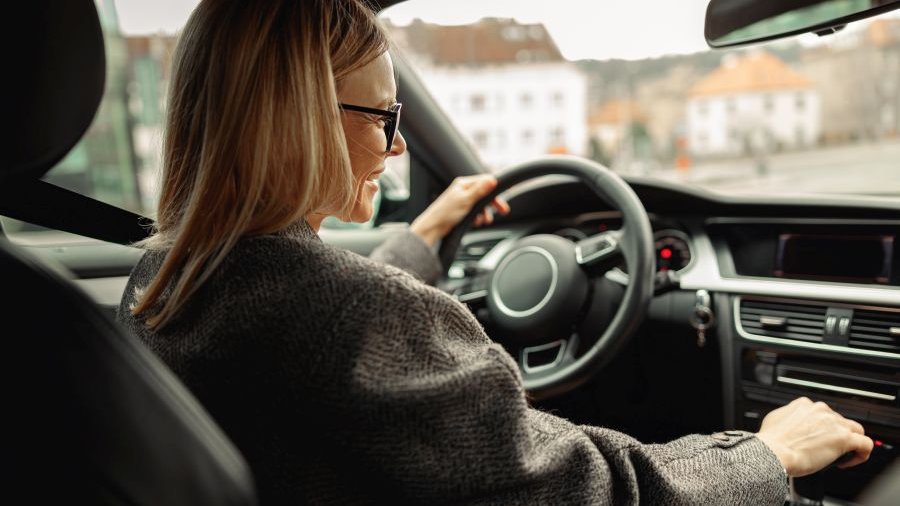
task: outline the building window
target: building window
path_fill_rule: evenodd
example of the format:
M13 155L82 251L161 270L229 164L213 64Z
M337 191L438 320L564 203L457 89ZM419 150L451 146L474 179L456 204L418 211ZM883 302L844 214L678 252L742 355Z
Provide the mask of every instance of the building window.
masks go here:
M770 95L765 95L763 98L763 107L766 112L772 112L774 109L774 104L773 97Z
M697 112L699 116L704 117L707 115L708 111L708 106L706 101L700 101L698 102L697 103Z
M796 146L800 147L806 145L806 136L804 127L801 125L797 125L795 132L795 138Z
M529 93L523 93L520 97L520 106L523 108L530 108L533 103L533 96Z
M797 111L802 111L804 110L806 106L806 102L804 94L800 93L796 95L795 100L795 104Z
M523 130L520 135L521 139L521 145L531 145L534 140L534 132L531 130Z
M473 135L473 139L475 146L479 149L486 149L488 146L488 133L485 131L475 131Z
M562 92L556 91L551 96L551 102L554 107L562 107L564 104L564 96Z
M560 127L556 127L551 129L549 133L550 144L554 146L562 146L565 142L565 132L564 128Z
M525 49L521 49L516 51L515 58L517 62L522 63L527 63L532 61L536 61L535 56L531 50Z
M486 102L485 96L480 94L470 96L470 110L477 112L484 111Z
M525 27L521 26L507 26L502 30L501 35L504 39L511 41L519 41L524 40L526 36Z
M733 99L728 99L726 102L726 109L729 114L733 114L735 113L737 109L736 104L734 99L732 98Z

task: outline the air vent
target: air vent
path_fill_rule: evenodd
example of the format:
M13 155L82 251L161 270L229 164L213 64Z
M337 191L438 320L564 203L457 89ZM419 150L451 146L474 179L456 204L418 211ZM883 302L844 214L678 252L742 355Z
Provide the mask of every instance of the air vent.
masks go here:
M850 327L848 347L855 348L900 353L900 313L894 312L856 309Z
M821 343L823 339L824 324L827 308L823 306L796 303L742 299L740 306L740 321L743 328L748 333L760 336L774 337Z
M494 238L485 240L475 241L462 246L459 250L456 257L456 262L466 262L464 263L476 262L486 255L487 253L503 240L503 238Z

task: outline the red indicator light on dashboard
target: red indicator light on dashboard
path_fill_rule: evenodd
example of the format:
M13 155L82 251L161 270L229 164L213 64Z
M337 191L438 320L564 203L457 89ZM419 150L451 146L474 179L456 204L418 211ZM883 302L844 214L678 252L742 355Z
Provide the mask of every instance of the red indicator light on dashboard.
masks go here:
M884 443L882 441L878 440L873 440L874 446L880 447L883 446Z
M664 259L670 259L672 256L672 250L668 248L665 248L660 251L660 256Z

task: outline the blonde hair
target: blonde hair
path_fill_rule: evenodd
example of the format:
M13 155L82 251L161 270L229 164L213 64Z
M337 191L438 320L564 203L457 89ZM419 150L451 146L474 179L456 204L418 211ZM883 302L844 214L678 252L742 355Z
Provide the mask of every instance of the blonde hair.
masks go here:
M344 77L388 51L388 42L370 7L357 0L202 0L187 22L177 46L169 94L161 192L153 235L138 245L150 249L168 250L164 262L152 282L142 290L131 313L143 316L149 328L162 327L210 276L242 236L271 233L284 228L312 212L347 213L354 203L353 178L338 109L337 88Z

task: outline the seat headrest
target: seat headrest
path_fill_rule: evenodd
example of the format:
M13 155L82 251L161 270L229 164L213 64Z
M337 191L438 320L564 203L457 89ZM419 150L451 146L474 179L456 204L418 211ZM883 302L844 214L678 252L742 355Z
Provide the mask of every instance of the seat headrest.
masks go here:
M16 25L16 33L21 34L13 47L8 48L5 65L8 72L5 110L9 115L3 118L7 123L11 142L0 153L0 181L22 177L39 178L61 160L78 141L90 125L103 95L105 75L105 56L102 30L93 0L31 0L11 4L9 20Z

